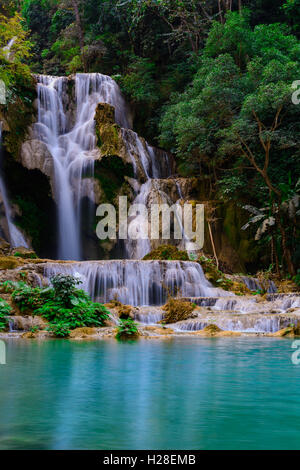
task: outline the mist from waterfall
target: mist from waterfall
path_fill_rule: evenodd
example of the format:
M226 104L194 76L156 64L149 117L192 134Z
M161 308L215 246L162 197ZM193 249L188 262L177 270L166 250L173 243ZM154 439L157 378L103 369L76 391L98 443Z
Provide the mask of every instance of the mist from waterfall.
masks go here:
M91 74L75 74L75 109L72 109L72 100L69 96L70 90L68 89L69 81L67 77L57 77L42 75L37 75L38 109L38 121L35 126L37 137L45 143L53 159L54 189L58 215L58 258L63 259L80 260L82 256L81 243L81 204L83 193L85 177L92 177L94 172L94 163L98 153L96 146L95 125L94 118L96 107L99 102L106 102L115 107L116 122L121 126L130 127L130 121L125 102L116 83L110 77L97 73ZM90 186L88 197L93 204L94 198L94 191Z
M12 217L12 213L11 208L8 197L5 183L3 173L3 162L2 139L2 122L0 122L0 193L4 208L7 225L8 235L10 243L12 247L20 247L20 246L28 248L28 244L25 239L22 233L16 226L13 222Z

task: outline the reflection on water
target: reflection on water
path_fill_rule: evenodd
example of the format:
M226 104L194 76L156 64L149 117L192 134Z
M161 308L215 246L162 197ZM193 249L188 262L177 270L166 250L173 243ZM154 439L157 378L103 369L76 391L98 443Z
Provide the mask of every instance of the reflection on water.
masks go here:
M0 449L229 449L279 449L300 448L300 406L299 383L300 367L291 363L291 341L268 338L244 338L190 339L167 341L140 341L129 345L114 341L76 342L57 340L40 342L13 340L7 342L7 366L0 366Z

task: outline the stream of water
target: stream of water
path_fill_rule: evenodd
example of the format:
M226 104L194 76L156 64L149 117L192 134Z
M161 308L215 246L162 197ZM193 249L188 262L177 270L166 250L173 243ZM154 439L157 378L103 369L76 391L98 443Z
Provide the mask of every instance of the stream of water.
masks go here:
M75 342L64 340L37 341L7 340L7 365L0 366L0 449L230 449L300 449L300 406L299 383L300 367L291 363L292 340L269 338L240 338L194 339L190 338L164 341L139 341L135 343L119 343L115 341Z

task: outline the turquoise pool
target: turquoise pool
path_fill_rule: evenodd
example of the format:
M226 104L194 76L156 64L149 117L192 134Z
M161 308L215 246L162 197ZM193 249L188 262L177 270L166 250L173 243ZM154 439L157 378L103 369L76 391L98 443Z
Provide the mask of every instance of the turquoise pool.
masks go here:
M208 339L192 338L165 340L143 340L128 344L111 341L84 342L63 340L7 340L7 365L0 365L0 449L300 449L300 367L291 363L291 339L241 337Z

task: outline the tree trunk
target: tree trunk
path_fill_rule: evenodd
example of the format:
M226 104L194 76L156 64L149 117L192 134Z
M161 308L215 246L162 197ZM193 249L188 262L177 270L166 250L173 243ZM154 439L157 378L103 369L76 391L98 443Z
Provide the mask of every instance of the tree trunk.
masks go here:
M281 235L281 239L283 254L283 258L285 259L288 271L291 276L293 276L296 274L294 265L293 264L290 250L287 245L286 236L285 230L284 229L281 223L279 214L277 214L277 221L278 225Z
M219 268L219 262L217 256L214 242L213 237L212 231L211 229L211 225L209 221L208 220L208 225L210 237L211 242L213 250L215 261L216 259L216 264L218 270Z
M72 3L75 15L76 23L78 31L79 37L79 42L84 70L85 73L87 71L85 58L84 51L84 34L81 21L79 10L78 1L76 0L72 0Z

